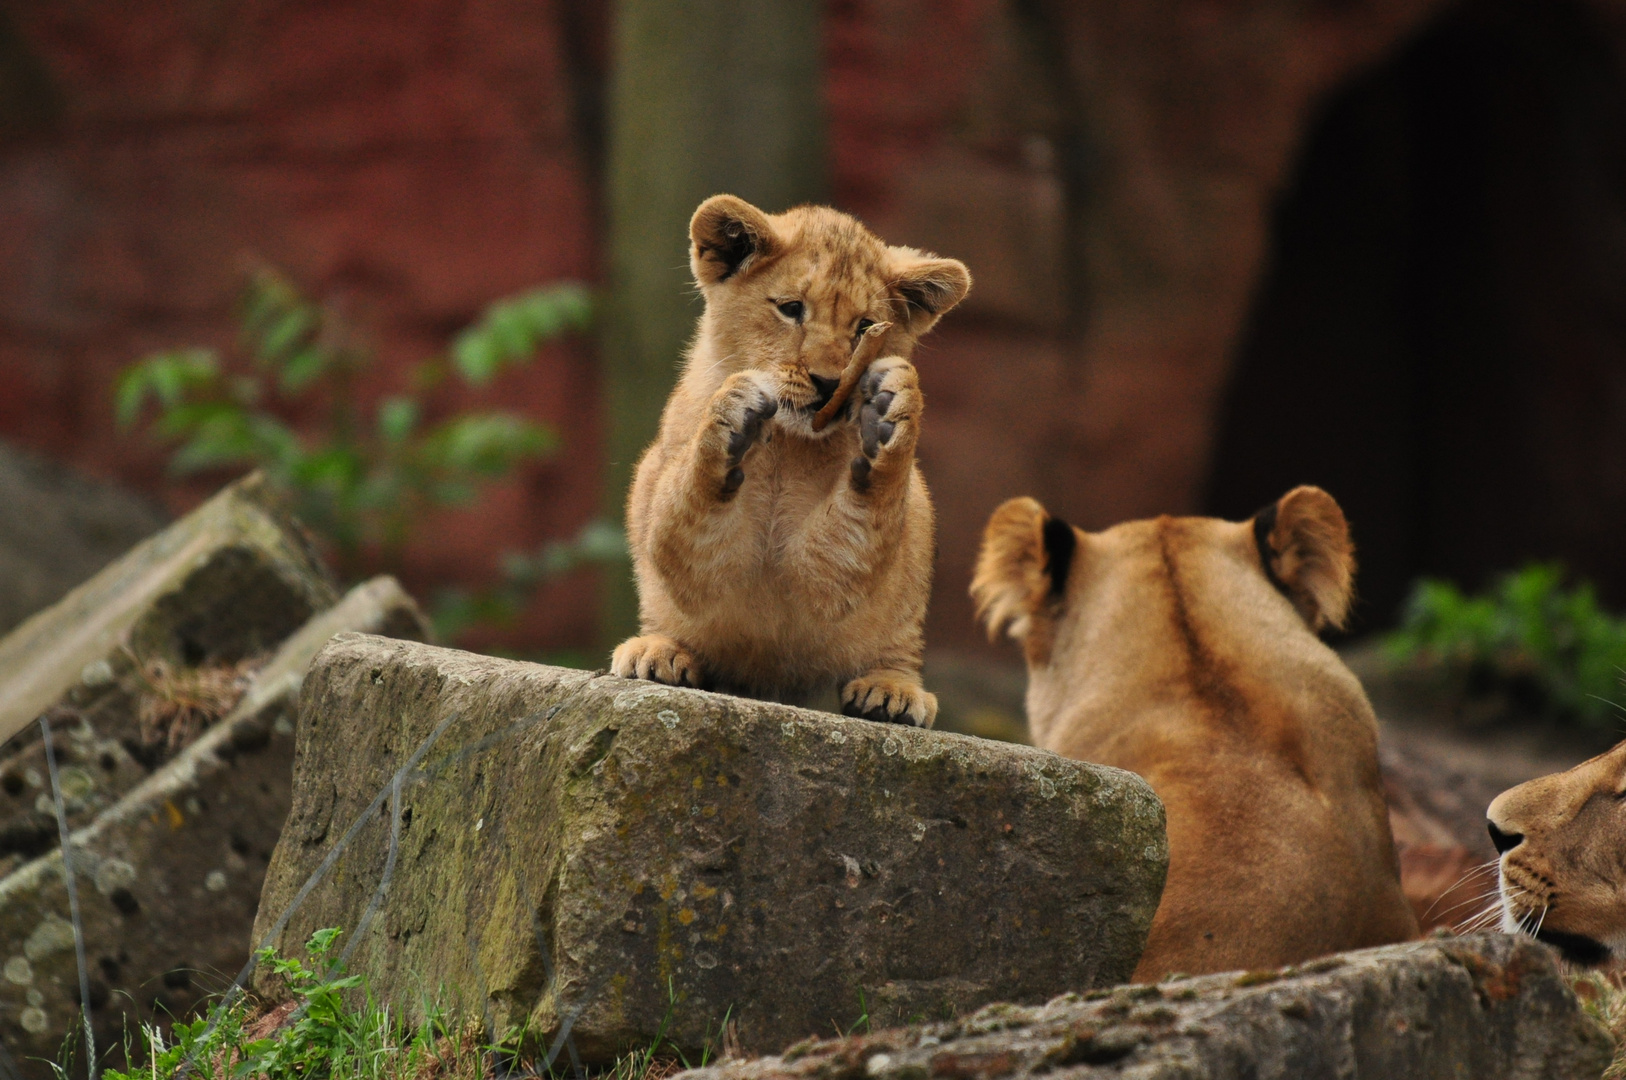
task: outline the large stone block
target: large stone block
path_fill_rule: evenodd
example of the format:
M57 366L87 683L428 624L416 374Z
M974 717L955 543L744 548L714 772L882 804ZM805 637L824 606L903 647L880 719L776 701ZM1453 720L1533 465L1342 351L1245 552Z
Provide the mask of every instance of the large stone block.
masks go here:
M996 1004L962 1020L794 1046L782 1056L727 1063L682 1074L684 1080L994 1080L1034 1076L1150 1080L1255 1080L1259 1078L1339 1078L1353 1080L1596 1080L1610 1061L1613 1045L1607 1032L1581 1010L1550 950L1527 938L1487 934L1457 939L1435 939L1348 953L1273 972L1232 973L1062 997L1038 1008Z
M355 635L341 635L315 659L301 699L293 807L268 875L255 933L262 940L354 822L360 830L287 923L279 944L287 953L318 927L342 927L358 946L349 969L369 974L373 991L413 1011L427 993L487 1018L500 1036L522 1029L543 1042L568 1029L582 1058L596 1062L665 1034L687 1050L717 1039L726 1012L743 1046L766 1049L870 1015L875 1023L948 1015L994 1000L1036 1000L1124 980L1134 968L1160 894L1167 862L1162 807L1138 776L1027 748L834 716L790 707ZM399 806L378 801L403 767Z
M359 630L422 638L429 630L417 607L392 578L382 577L355 588L336 606L315 616L259 667L237 707L187 748L69 837L91 975L92 1022L102 1050L115 1049L126 1031L184 1014L227 984L249 958L249 936L268 862L289 806L292 774L294 704L310 659L335 632ZM39 1080L52 1075L41 1059L53 1059L78 1018L80 993L62 858L59 848L0 879L0 1042ZM59 737L58 756L70 762L85 757L81 730L69 730Z

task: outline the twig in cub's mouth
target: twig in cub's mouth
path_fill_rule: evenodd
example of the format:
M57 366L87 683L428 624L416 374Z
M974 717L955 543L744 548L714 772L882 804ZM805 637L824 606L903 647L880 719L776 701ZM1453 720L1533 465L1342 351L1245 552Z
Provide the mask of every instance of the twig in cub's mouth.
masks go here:
M820 432L845 404L863 373L874 359L884 334L891 326L891 322L878 322L865 329L841 378L829 401L816 413L811 422L813 432Z

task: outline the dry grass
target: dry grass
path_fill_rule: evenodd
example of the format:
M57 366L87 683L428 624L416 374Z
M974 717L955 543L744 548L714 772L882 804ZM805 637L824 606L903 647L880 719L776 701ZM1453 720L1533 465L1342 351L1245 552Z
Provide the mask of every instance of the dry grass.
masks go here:
M469 1018L459 1027L455 1038L448 1034L437 1039L426 1053L419 1058L411 1080L491 1080L495 1076L496 1056L486 1052L484 1027L478 1019Z
M230 712L244 694L258 661L246 660L233 664L217 664L194 668L173 666L161 658L138 665L139 724L141 741L148 746L162 745L172 753L189 744L211 725Z

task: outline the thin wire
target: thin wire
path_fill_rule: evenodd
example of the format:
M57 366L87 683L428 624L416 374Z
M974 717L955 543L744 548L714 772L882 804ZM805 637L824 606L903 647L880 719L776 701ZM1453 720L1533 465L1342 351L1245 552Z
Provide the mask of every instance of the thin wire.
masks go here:
M87 1078L95 1080L96 1049L90 1014L90 1002L87 957L69 840L69 832L54 748L51 726L43 713L37 720L42 730L60 840L63 871L68 896L75 941L83 1025L86 1042Z
M391 817L390 842L385 866L378 885L350 940L329 973L343 969L362 940L386 894L392 879L398 856L401 824L401 795L402 773L398 771L391 780Z

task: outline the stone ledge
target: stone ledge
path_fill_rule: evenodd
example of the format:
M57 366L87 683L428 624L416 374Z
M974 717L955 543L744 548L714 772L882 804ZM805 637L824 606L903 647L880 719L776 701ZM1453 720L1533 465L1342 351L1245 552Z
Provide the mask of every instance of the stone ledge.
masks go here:
M921 1080L932 1076L977 1080L1038 1076L1156 1080L1252 1080L1259 1077L1337 1077L1352 1080L1541 1080L1597 1078L1611 1059L1612 1039L1579 1006L1549 949L1526 938L1485 933L1463 938L1440 938L1342 954L1279 971L1216 975L1058 998L1039 1008L993 1005L963 1020L805 1044L776 1057L726 1063L681 1074L687 1080Z
M301 699L292 812L268 874L255 937L266 934L315 868L440 723L448 724L402 787L398 855L387 891L377 888L389 861L390 814L385 803L291 919L280 943L287 953L318 927L363 928L350 970L367 972L374 992L412 1011L440 987L446 1003L484 1014L499 1035L521 1029L548 1041L568 1026L583 1059L600 1062L653 1039L658 1028L687 1050L715 1040L730 1009L742 1045L764 1050L871 1015L878 1023L957 1013L993 1000L1042 1001L1060 991L1117 983L1132 972L1160 894L1167 861L1161 805L1134 774L970 737L883 725L767 703L356 635L340 635L314 661Z

